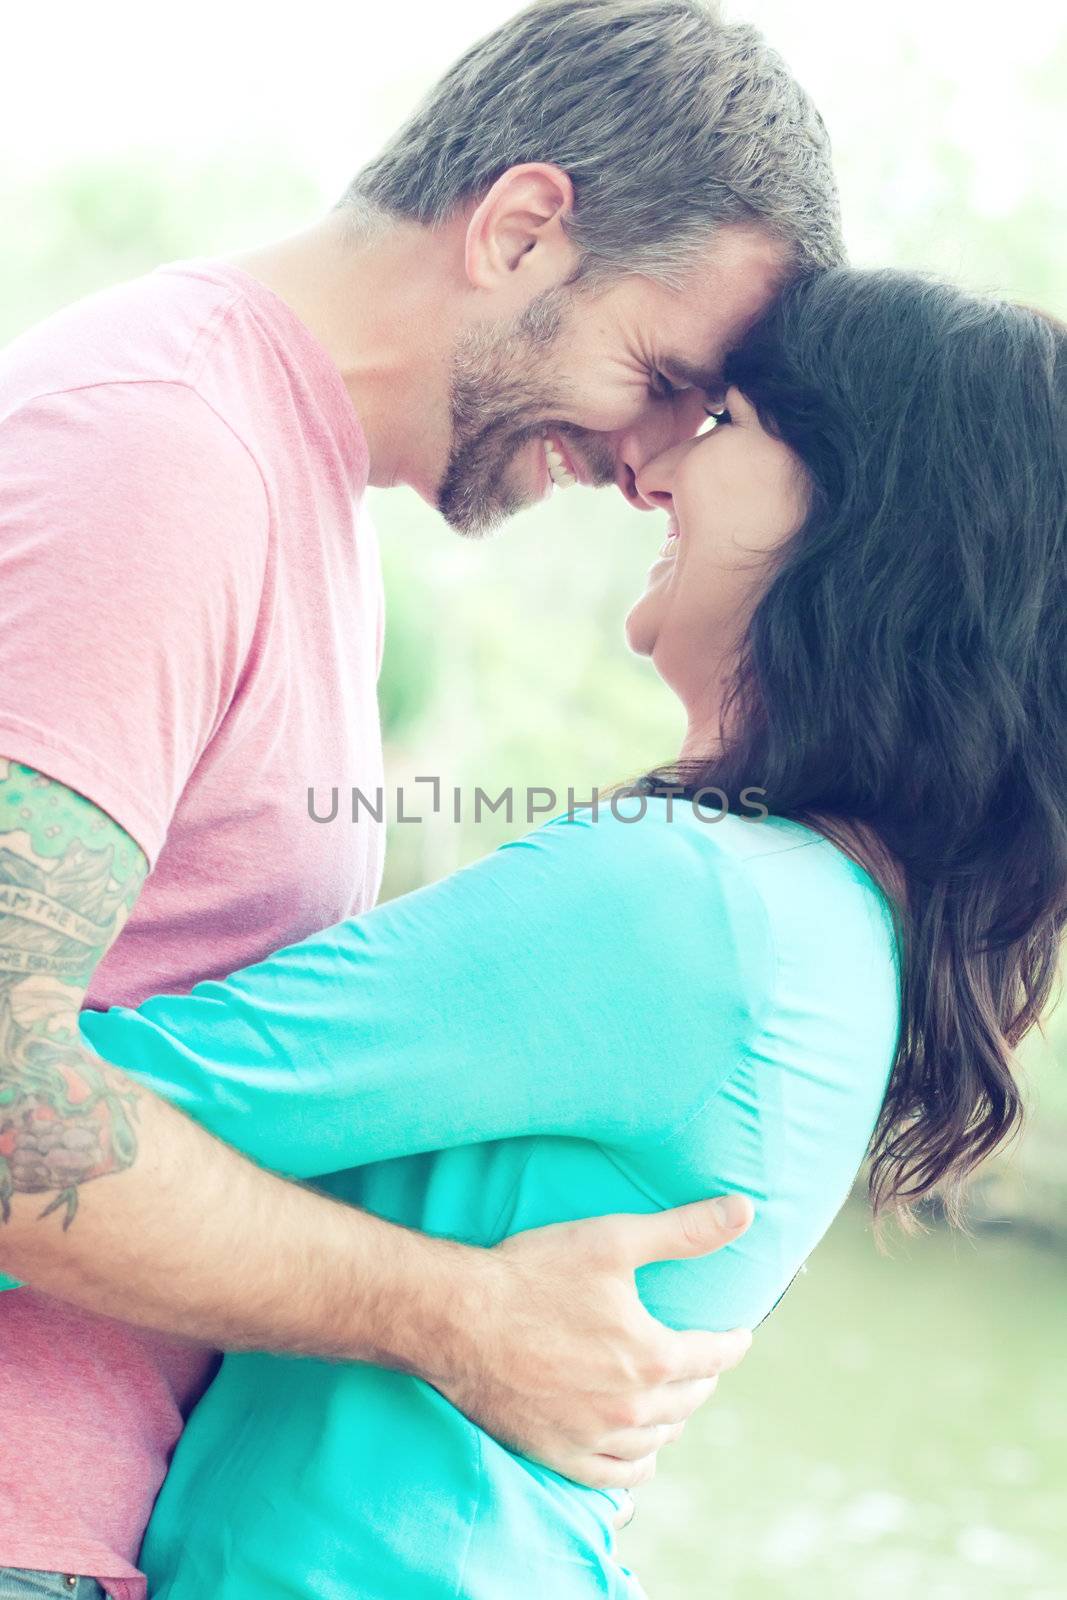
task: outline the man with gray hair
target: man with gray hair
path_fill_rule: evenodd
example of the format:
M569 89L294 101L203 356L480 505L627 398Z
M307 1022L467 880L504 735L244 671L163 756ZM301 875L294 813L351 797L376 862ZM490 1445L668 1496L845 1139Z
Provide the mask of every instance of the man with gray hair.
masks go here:
M171 263L68 308L16 340L0 358L0 583L16 600L0 638L0 1266L0 1369L5 1395L0 1490L0 1594L142 1597L139 1540L184 1417L211 1374L210 1348L253 1348L377 1362L422 1375L499 1439L570 1476L608 1489L634 1486L748 1343L748 1334L672 1333L643 1312L633 1277L641 1262L709 1252L738 1236L749 1212L714 1200L653 1216L602 1218L531 1232L484 1251L402 1230L256 1167L84 1046L76 1015L226 974L374 902L381 877L381 829L313 827L304 809L307 774L371 791L382 778L374 684L381 650L380 573L362 501L367 485L411 484L463 535L480 535L559 486L614 483L635 507L642 465L701 426L728 351L788 278L840 259L837 205L824 128L814 108L758 34L697 0L541 0L469 50L329 213L295 236L234 256Z

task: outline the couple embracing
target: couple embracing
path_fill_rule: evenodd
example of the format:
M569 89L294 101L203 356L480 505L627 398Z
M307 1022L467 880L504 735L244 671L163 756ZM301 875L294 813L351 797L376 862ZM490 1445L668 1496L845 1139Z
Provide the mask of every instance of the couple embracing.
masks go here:
M1052 992L1067 886L1067 334L1050 316L915 275L845 266L827 138L816 109L757 33L695 0L540 0L467 52L328 214L297 235L239 255L178 261L69 307L13 342L0 362L0 896L0 1380L0 1599L481 1600L642 1595L615 1550L628 1499L780 1298L869 1160L872 1206L886 1215L958 1186L1014 1129L1022 1107L1011 1055ZM688 731L668 761L649 751L638 823L605 806L563 815L444 880L380 907L381 826L316 828L304 808L309 778L372 791L383 777L376 700L384 606L365 489L408 483L470 538L573 483L615 489L663 522L664 548L625 621L626 638L682 701Z

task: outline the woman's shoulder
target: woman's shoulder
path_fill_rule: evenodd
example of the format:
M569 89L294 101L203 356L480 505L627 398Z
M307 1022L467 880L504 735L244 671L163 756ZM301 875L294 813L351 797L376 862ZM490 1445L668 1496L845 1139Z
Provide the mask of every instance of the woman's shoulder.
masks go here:
M556 872L585 887L605 890L654 886L676 892L698 891L715 882L730 882L773 916L795 894L818 896L807 908L814 917L874 903L884 907L885 897L868 873L834 844L808 826L782 817L712 813L686 800L624 793L560 814L528 834L507 843L501 849L531 851L542 861L547 875Z
M502 849L532 851L538 864L526 877L572 908L599 908L598 922L615 936L670 945L671 959L686 967L714 956L715 963L729 962L735 980L754 999L760 991L772 1003L776 971L783 966L821 986L838 983L845 972L895 994L897 959L893 916L884 892L864 869L814 829L785 818L710 813L683 800L628 794L556 817Z
M509 841L496 853L523 851L527 879L559 895L596 904L623 917L628 910L649 916L660 929L683 916L705 920L722 915L725 901L729 900L734 917L761 920L764 913L759 885L752 879L740 841L694 820L688 802L665 803L660 797L631 795L627 793L558 815L525 836Z
M773 957L767 1011L775 1030L818 1036L822 1053L831 1052L831 1040L849 1059L870 1049L880 1062L896 1036L899 1023L901 969L897 920L887 894L868 871L824 835L802 823L771 816L755 821L728 815L704 832L708 825L688 819L689 831L717 854L720 872L728 859L731 870L742 875L748 892L760 900Z
M681 1025L683 1017L730 1006L751 1013L760 1009L770 970L770 940L764 901L743 862L692 832L676 810L670 818L658 799L641 808L632 800L590 808L576 808L501 846L472 870L491 884L508 914L538 951L538 963L565 966L576 980L627 1010L657 1004L664 1008L663 1026Z

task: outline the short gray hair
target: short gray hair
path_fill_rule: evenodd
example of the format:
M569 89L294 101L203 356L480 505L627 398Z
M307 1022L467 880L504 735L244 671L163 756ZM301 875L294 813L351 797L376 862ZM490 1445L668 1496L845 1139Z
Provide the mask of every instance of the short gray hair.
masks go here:
M442 224L463 203L481 198L507 168L529 162L549 162L569 173L576 200L566 228L583 257L578 276L610 277L634 271L675 285L694 263L716 224L759 223L789 246L794 271L834 265L843 259L837 194L825 125L809 97L753 26L723 21L716 0L538 0L471 48L454 64L380 154L356 176L334 209L366 207L431 226Z

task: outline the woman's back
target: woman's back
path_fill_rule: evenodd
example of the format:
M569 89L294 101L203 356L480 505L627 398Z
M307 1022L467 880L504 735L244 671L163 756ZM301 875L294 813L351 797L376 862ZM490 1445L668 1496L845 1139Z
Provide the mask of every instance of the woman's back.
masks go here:
M720 1193L748 1193L757 1213L750 1231L715 1256L642 1267L638 1283L648 1309L673 1327L753 1326L771 1309L844 1200L873 1130L896 1048L899 1003L892 923L883 897L860 868L811 830L779 819L710 821L687 804L650 799L644 819L627 824L607 812L554 822L439 885L316 936L223 983L85 1020L89 1039L261 1161L310 1176L343 1150L351 1165L321 1182L330 1193L409 1226L488 1246L522 1229L599 1213L653 1210ZM640 1590L612 1559L613 1496L580 1487L501 1447L421 1380L371 1367L244 1354L230 1357L190 1421L155 1514L142 1558L155 1600L262 1600L273 1595L446 1597L626 1595Z

